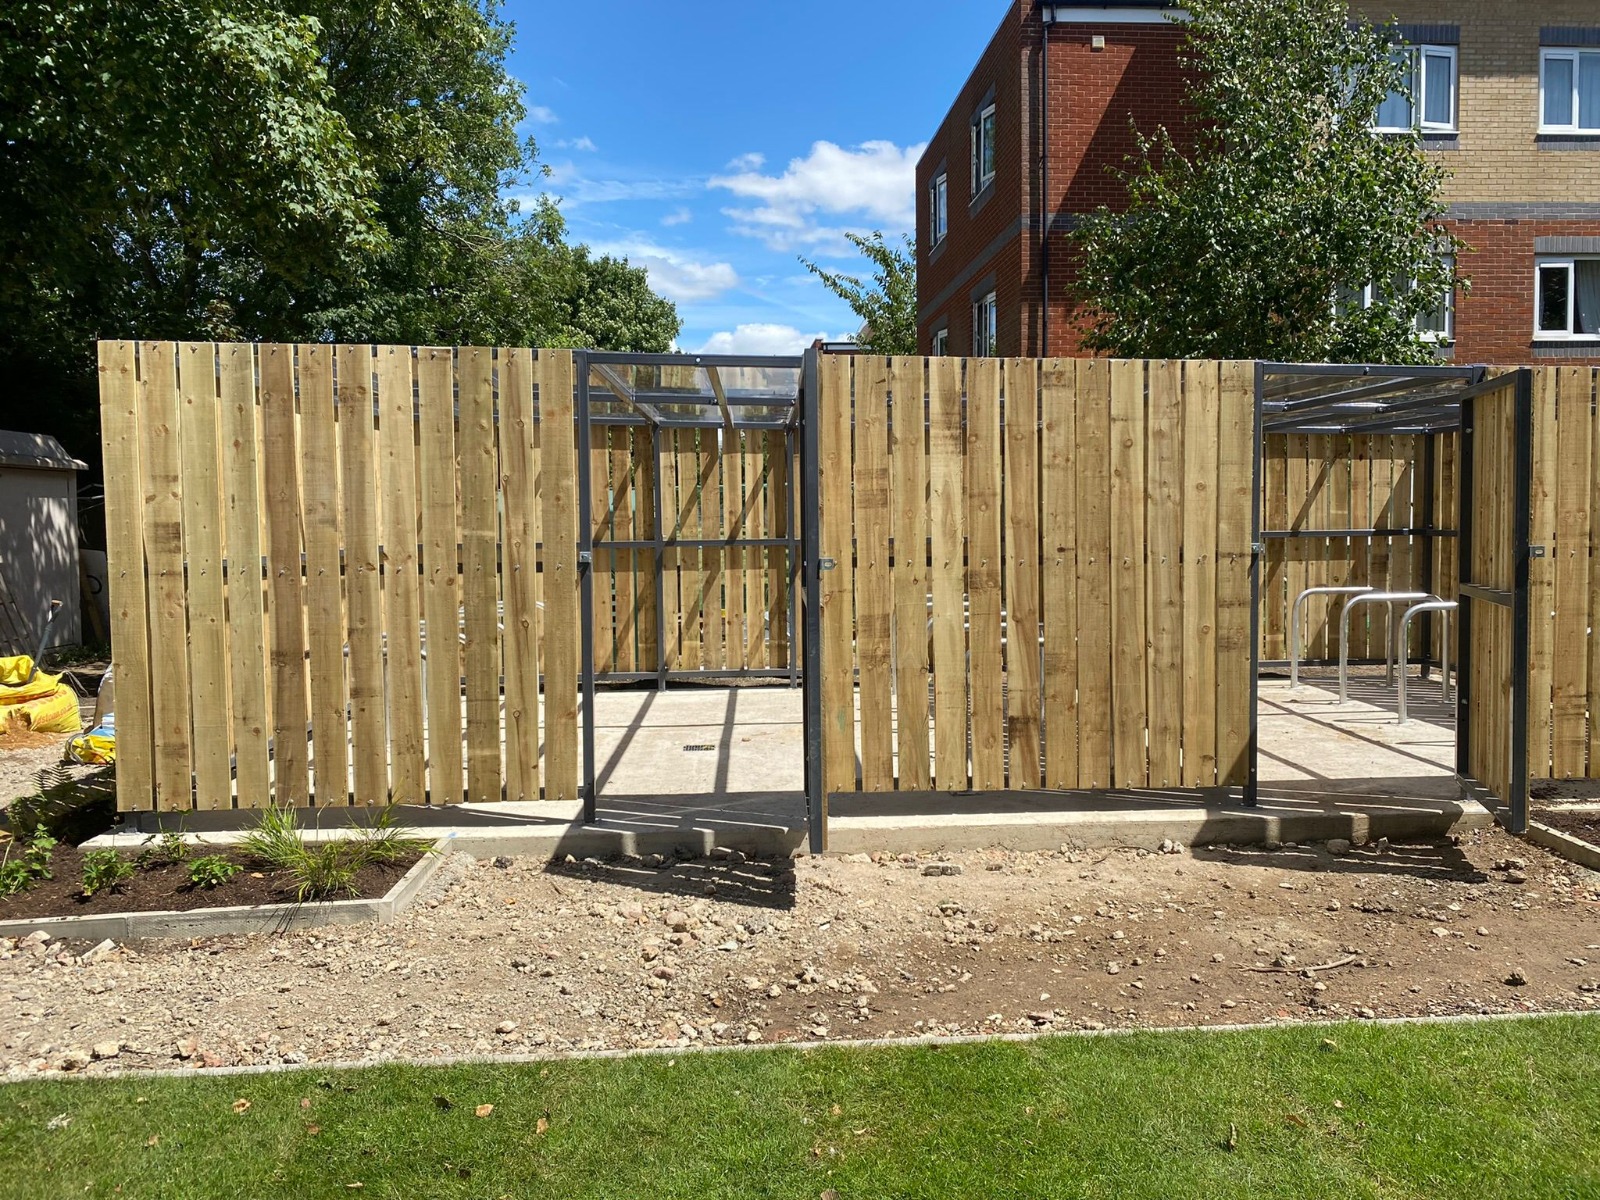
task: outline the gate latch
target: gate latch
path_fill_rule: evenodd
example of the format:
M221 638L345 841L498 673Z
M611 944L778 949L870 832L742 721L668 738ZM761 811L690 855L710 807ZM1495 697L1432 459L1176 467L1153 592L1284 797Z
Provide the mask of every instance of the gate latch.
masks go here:
M823 557L818 559L818 571L830 571L836 569L837 565L836 560L830 557Z
M1530 558L1537 559L1542 559L1546 557L1546 547L1542 545L1530 545L1529 550Z

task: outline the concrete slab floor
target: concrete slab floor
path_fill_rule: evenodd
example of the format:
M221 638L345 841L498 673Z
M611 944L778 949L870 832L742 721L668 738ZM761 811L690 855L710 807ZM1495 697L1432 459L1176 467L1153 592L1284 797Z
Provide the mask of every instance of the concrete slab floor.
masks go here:
M1018 849L1053 848L1068 841L1084 845L1153 846L1165 839L1194 843L1441 835L1457 825L1487 825L1491 818L1478 804L1463 800L1454 775L1454 708L1440 699L1438 684L1411 678L1410 723L1398 725L1393 688L1368 672L1351 679L1351 699L1341 706L1328 672L1306 672L1297 691L1283 678L1263 677L1260 688L1261 805L1245 810L1236 794L1153 791L838 796L830 807L830 851L968 849L1000 843ZM717 845L765 854L790 852L805 843L802 692L788 687L689 687L663 692L646 689L602 689L596 696L596 746L599 822L584 827L579 803L523 802L415 810L419 824L456 829L458 845L476 854L707 852Z

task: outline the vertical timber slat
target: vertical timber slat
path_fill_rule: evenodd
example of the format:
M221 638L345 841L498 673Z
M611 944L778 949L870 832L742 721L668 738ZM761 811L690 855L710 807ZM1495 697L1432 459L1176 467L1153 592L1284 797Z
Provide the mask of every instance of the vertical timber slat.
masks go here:
M196 805L202 809L228 809L232 802L230 713L224 579L218 431L219 417L215 347L210 343L188 343L178 345L180 438L182 458L183 545L188 577L190 678Z
M292 345L262 345L260 352L264 487L269 562L275 802L282 807L305 807L309 801L307 724L309 719L305 609L306 601L302 562L302 496L298 477L297 428Z
M144 498L141 444L141 399L133 341L102 341L97 346L101 402L101 428L105 484L109 604L112 620L112 664L118 688L118 760L116 774L118 811L147 811L155 807L152 706L144 543L142 531Z

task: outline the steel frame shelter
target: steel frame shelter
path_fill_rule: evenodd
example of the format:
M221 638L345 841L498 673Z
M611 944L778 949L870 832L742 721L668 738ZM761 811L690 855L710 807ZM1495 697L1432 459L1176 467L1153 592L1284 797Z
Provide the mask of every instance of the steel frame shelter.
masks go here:
M1483 365L1398 366L1259 362L1256 368L1256 429L1253 486L1255 539L1252 569L1252 683L1250 772L1244 799L1250 805L1257 800L1259 671L1260 663L1260 581L1266 541L1302 538L1414 537L1428 541L1457 538L1458 596L1457 774L1464 786L1481 794L1487 791L1471 774L1471 620L1475 602L1505 607L1513 613L1510 682L1512 707L1510 796L1496 798L1509 808L1511 832L1519 834L1526 829L1529 794L1528 740L1529 680L1529 561L1545 549L1530 546L1533 439L1532 400L1533 372L1526 368L1493 376ZM1458 530L1439 529L1435 522L1435 439L1425 435L1420 487L1425 506L1422 526L1408 529L1263 530L1261 515L1263 455L1267 433L1433 435L1454 431L1460 434ZM1483 587L1472 581L1475 401L1508 388L1515 388L1512 557L1515 582L1510 591ZM1423 554L1422 591L1436 592L1432 554ZM1423 614L1423 667L1431 666L1431 613Z
M591 512L590 430L596 426L647 426L658 463L663 431L678 429L783 431L789 460L798 462L798 519L783 538L686 541L665 535L659 483L655 490L651 538L597 542L587 520L579 521L585 821L596 820L594 695L597 680L654 680L661 689L674 680L744 675L786 678L803 688L804 783L810 851L823 852L827 809L822 770L821 573L835 565L820 558L818 401L820 351L813 348L800 357L579 352L575 357L575 414L580 436L578 463L579 513ZM1376 537L1459 539L1458 773L1466 787L1483 789L1468 773L1472 607L1483 602L1512 609L1513 785L1507 803L1514 833L1527 826L1528 559L1540 549L1528 547L1532 459L1532 372L1526 369L1493 377L1485 366L1299 364L1263 361L1256 364L1253 442L1249 771L1241 796L1246 806L1257 804L1259 776L1258 675L1260 659L1261 572L1269 540ZM668 670L664 636L656 672L596 672L592 565L595 550L653 551L656 561L657 613L662 612L663 558L668 548L762 548L782 546L788 555L790 643L802 657L783 670ZM1431 435L1460 431L1460 529L1438 529L1433 508L1435 452L1431 436L1424 441L1420 489L1426 503L1422 525L1404 529L1262 529L1262 480L1265 437L1277 433ZM1471 578L1474 400L1509 387L1516 388L1514 587L1508 592L1478 586ZM632 389L621 372L636 367L695 367L705 371L710 387L703 393ZM794 370L797 385L786 395L751 396L722 386L720 371L741 368ZM1435 591L1431 555L1423 555L1423 590ZM596 384L605 391L605 411L596 412Z
M662 433L675 430L714 430L719 442L742 431L783 432L785 453L793 462L799 436L801 359L797 357L663 354L581 351L574 355L575 419L579 437L577 460L578 501L583 778L584 820L596 820L595 695L597 681L636 682L653 680L661 691L671 682L713 678L768 678L798 685L804 675L794 656L796 626L795 599L802 541L790 519L788 537L774 538L681 539L666 532L659 473L652 489L651 537L596 541L591 521L593 487L592 434L595 427L649 427L654 463L662 462ZM668 549L747 549L785 549L790 666L779 669L725 668L669 669L668 637L659 635L657 666L655 671L596 671L595 665L594 586L595 551L653 552L656 626L665 610L665 557ZM636 368L689 369L704 375L706 387L698 392L683 388L638 388L631 374ZM793 373L795 387L756 390L726 387L722 371ZM597 412L596 380L603 392Z

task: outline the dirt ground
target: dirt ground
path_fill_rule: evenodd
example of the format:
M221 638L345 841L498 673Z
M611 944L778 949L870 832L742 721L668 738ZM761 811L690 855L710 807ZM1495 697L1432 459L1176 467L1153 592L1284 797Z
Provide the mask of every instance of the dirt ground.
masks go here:
M1028 853L993 851L936 857L744 861L738 854L686 862L559 863L452 856L417 905L392 926L331 928L283 935L127 946L0 941L0 1064L14 1077L48 1071L370 1059L488 1052L856 1038L917 1034L1256 1022L1279 1019L1589 1009L1600 1005L1600 878L1493 830L1438 845L1196 850Z

